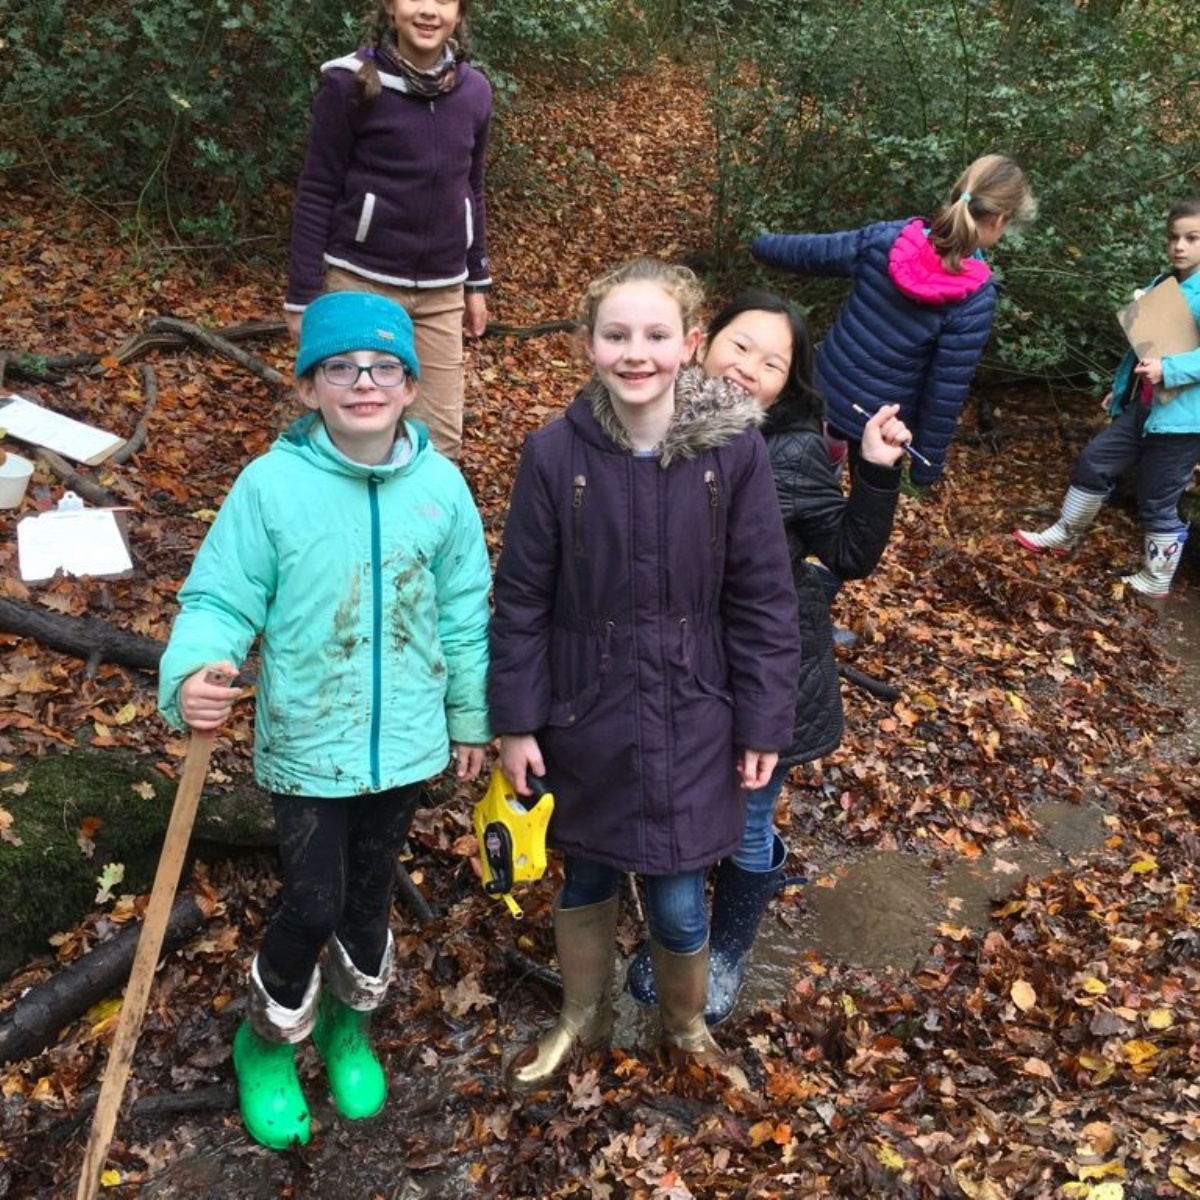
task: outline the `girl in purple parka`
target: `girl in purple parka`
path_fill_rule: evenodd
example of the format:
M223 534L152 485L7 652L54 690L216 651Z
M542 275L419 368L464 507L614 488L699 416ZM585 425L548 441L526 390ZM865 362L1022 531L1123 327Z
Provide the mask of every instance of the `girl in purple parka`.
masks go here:
M413 320L422 370L417 399L408 413L427 425L435 448L454 459L461 449L464 384L464 336L481 337L487 325L486 295L491 285L486 246L485 173L492 105L491 87L484 76L467 62L460 38L470 0L377 0L365 48L322 65L322 85L315 98L308 147L294 202L290 271L284 307L289 330L298 337L302 310L323 290L375 290L402 305Z
M548 841L564 855L564 886L555 903L555 938L563 984L563 1011L552 1029L508 1064L509 1088L528 1092L553 1076L575 1048L600 1045L610 1035L619 883L623 871L640 874L646 899L653 969L668 1052L719 1063L719 1053L704 1020L708 970L707 869L741 843L746 790L763 786L790 740L799 662L795 589L757 404L745 393L688 365L700 341L700 285L687 269L645 259L625 264L594 283L583 298L579 323L594 375L562 417L528 438L517 474L496 575L488 693L503 767L519 793L528 795L527 772L545 776L557 800Z

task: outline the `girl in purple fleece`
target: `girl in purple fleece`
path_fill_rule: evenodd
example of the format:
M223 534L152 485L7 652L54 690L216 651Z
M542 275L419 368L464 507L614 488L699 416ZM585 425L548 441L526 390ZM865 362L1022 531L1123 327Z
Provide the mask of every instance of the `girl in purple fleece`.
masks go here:
M968 390L989 337L996 307L996 287L980 252L992 248L1009 226L1032 218L1037 208L1023 171L1009 159L992 153L973 161L956 181L948 202L928 221L922 218L875 223L856 230L824 234L763 235L755 239L750 250L756 259L804 274L852 276L855 286L817 352L815 382L827 401L830 430L850 442L853 459L864 422L884 405L899 404L898 416L913 433L911 482L924 487L940 479Z
M413 319L422 371L417 399L408 414L427 424L435 448L456 459L461 449L465 336L481 337L487 322L486 294L491 283L487 261L484 186L492 97L486 77L467 63L456 36L467 16L469 0L379 0L365 48L322 65L322 85L314 102L308 149L293 208L292 257L284 309L290 331L297 337L303 308L324 290L361 290L382 293L402 305Z

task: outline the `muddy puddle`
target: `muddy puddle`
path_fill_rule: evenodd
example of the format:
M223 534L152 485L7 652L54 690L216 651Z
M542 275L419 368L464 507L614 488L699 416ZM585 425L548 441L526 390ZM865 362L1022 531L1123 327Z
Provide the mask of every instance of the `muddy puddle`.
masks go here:
M795 981L798 965L807 954L874 971L908 971L924 959L934 941L952 931L986 928L993 904L1017 892L1026 877L1040 878L1101 847L1106 836L1105 813L1099 806L1052 803L1035 810L1038 837L1001 843L986 855L937 868L916 855L897 851L868 853L799 888L790 899L786 894L764 920L754 952L753 966L740 1004L780 1003Z
M1037 837L1004 841L981 858L934 867L917 855L893 850L867 853L828 872L820 878L786 890L764 917L753 953L751 968L737 1008L742 1013L761 1002L778 1007L794 984L805 960L814 957L868 970L907 972L923 961L935 940L963 931L979 931L987 926L993 904L1015 894L1027 877L1040 878L1100 849L1107 834L1104 809L1094 804L1077 805L1054 802L1034 809ZM653 1047L657 1033L654 1010L643 1009L622 991L618 996L615 1044L624 1048Z
M778 901L763 923L754 951L753 966L739 1005L779 1004L795 981L801 960L811 955L874 971L908 971L924 959L935 940L962 926L976 931L986 927L994 904L1017 892L1026 877L1040 878L1100 849L1108 833L1101 805L1052 802L1033 810L1037 836L998 843L983 857L935 867L916 855L895 851L871 852L841 865ZM1184 730L1174 735L1164 752L1190 759L1200 751L1200 579L1193 570L1160 610L1160 628L1165 647L1180 666L1161 698L1184 709L1188 716Z

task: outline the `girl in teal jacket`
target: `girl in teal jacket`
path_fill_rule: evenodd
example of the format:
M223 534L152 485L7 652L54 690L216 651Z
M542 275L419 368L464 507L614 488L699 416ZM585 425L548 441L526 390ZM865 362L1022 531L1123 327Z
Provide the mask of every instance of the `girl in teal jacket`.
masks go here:
M1027 550L1062 555L1075 546L1101 508L1120 475L1135 465L1138 515L1144 530L1144 556L1140 570L1123 576L1124 582L1141 595L1159 598L1168 594L1189 530L1179 513L1179 501L1200 459L1200 348L1185 352L1157 357L1127 353L1118 369L1106 403L1112 422L1089 442L1073 467L1059 519L1042 531L1014 530L1014 538ZM1196 324L1200 328L1200 198L1174 203L1167 218L1167 248L1172 267L1148 284L1150 289L1173 277L1177 281Z
M173 723L209 732L224 722L239 691L229 683L257 637L260 641L255 740L255 777L273 796L284 889L251 967L248 1017L236 1033L233 1055L243 1119L254 1139L275 1149L310 1140L309 1117L295 1069L295 1044L311 1033L327 1069L336 1108L349 1119L378 1113L386 1096L385 1074L367 1039L367 1014L381 1003L391 970L392 942L388 921L396 862L424 781L444 769L452 751L459 779L478 775L490 737L486 706L489 562L478 512L458 468L431 448L422 425L402 421L419 373L410 318L399 305L373 293L339 292L320 297L304 311L296 370L299 394L311 411L237 477L180 593L181 609L160 665L160 710Z

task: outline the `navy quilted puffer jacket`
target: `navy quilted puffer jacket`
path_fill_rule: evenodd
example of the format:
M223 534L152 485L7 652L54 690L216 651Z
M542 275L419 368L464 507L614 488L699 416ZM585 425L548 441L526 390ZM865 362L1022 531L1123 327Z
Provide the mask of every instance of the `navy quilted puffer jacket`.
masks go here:
M856 403L872 415L883 404L899 404L899 415L913 433L913 446L931 465L912 459L910 471L913 482L924 486L940 479L969 387L988 340L996 306L996 288L987 265L979 258L964 259L961 273L948 273L928 243L923 220L879 222L856 230L825 234L764 235L755 239L750 250L757 260L804 274L852 277L855 285L816 355L816 381L827 400L830 425L841 435L855 441L866 419L853 410Z

